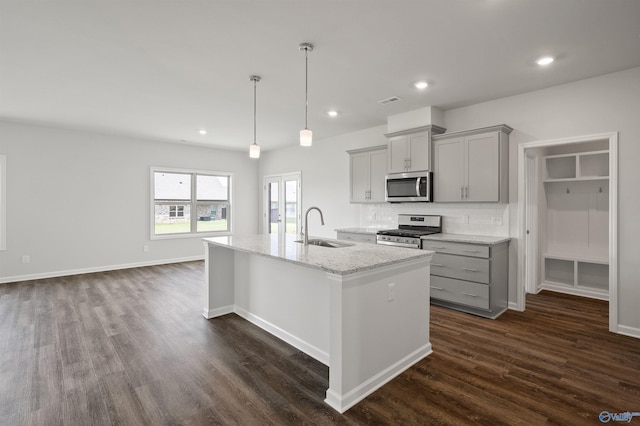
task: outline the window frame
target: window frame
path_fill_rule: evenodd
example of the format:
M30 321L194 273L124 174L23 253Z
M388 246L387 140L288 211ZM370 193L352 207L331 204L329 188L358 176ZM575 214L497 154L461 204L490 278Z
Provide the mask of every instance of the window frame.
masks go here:
M234 212L232 200L233 190L233 182L234 176L233 172L208 170L171 168L167 167L152 166L150 169L150 188L149 192L150 196L150 239L155 240L185 238L203 238L215 236L222 236L233 235L233 216ZM190 200L185 200L182 204L190 206L190 215L191 231L178 233L164 234L155 234L155 209L156 205L155 192L155 173L162 173L187 174L191 175ZM212 176L223 176L228 178L227 199L227 216L228 230L220 231L197 231L197 206L205 202L196 200L197 182L197 175ZM159 204L176 205L175 201L161 202Z
M0 251L6 251L6 186L6 155L0 155Z

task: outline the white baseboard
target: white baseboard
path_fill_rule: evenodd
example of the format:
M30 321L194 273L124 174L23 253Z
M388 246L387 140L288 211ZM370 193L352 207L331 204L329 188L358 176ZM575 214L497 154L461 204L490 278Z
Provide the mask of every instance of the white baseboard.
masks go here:
M550 283L542 283L539 288L539 291L544 290L553 291L561 293L579 296L592 298L602 300L609 300L608 292L604 293L598 290L590 290L583 288L578 288L561 285Z
M203 316L207 319L211 319L220 316L235 312L234 311L234 305L227 305L229 306L219 307L221 308L210 309L204 308L203 312Z
M134 268L184 262L202 260L204 259L204 255L200 255L190 257L167 259L116 265L110 265L62 271L57 271L34 274L23 275L8 277L0 277L0 284L41 279L52 278L75 275L108 271Z
M618 325L617 329L617 333L620 334L627 336L636 338L640 338L640 328L638 328L622 325Z
M297 337L277 326L255 315L236 305L234 311L238 315L243 318L293 346L303 352L307 354L322 363L328 366L329 364L329 353Z
M510 302L512 301L508 302L508 309L511 310L515 310L520 312L524 311L521 309L520 310L517 302Z
M433 352L431 342L427 344L390 366L350 391L342 395L330 389L327 390L325 402L337 411L343 413L356 404L403 372L410 367Z

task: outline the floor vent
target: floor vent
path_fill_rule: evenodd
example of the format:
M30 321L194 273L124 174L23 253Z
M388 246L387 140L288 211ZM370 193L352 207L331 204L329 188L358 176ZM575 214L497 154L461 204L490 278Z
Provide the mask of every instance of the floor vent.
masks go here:
M382 104L384 105L400 101L401 99L401 98L397 96L393 96L388 98L376 101L380 104Z

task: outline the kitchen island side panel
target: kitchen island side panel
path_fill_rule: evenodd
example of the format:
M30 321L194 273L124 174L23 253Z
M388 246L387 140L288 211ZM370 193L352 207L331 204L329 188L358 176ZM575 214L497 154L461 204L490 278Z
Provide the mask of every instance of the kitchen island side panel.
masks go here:
M331 350L330 387L327 392L326 402L339 412L343 412L405 370L432 352L429 330L430 265L429 258L364 273L345 276L332 275L331 310Z
M203 316L208 319L234 312L234 289L235 283L234 270L234 251L226 248L209 244L205 242L205 286L206 296L205 300L206 304L203 311Z
M235 272L235 310L237 314L273 334L323 363L329 366L329 282L325 272L267 257L244 252L235 252L234 266Z

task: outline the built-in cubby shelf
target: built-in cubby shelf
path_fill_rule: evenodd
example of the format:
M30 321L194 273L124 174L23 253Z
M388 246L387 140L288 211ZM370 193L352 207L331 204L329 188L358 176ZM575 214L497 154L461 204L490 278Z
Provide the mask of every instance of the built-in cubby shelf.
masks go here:
M609 155L608 151L591 151L587 152L569 154L553 155L544 157L546 172L544 182L560 182L586 180L605 180L609 178Z
M545 221L547 230L546 249L542 255L543 281L540 288L607 300L609 291L608 240L609 151L584 151L566 154L544 156L544 178L547 216Z
M543 288L556 291L596 298L608 300L609 284L609 268L607 259L593 260L586 260L578 258L571 258L565 255L557 256L550 254L544 254L544 269L545 273L544 278Z

